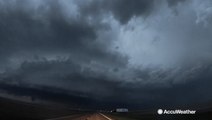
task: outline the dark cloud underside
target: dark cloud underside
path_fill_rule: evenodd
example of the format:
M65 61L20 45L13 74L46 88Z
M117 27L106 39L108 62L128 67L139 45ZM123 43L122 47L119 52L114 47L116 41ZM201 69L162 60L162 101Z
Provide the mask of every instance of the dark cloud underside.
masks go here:
M110 13L111 12L117 20L119 20L121 24L125 24L132 18L138 16L145 16L149 14L150 13L154 3L154 0L138 0L140 1L134 0L118 0L114 1L112 0L102 1L95 0L85 5L82 5L82 13L84 13L88 15L97 15L106 13Z

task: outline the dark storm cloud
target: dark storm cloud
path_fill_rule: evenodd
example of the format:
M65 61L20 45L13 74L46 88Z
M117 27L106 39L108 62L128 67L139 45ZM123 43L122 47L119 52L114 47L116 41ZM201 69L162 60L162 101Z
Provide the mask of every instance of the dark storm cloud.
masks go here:
M170 23L162 23L164 15L160 18L150 16L154 19L161 21L156 23L166 29L154 29L154 27L148 31L147 35L144 33L138 36L140 42L132 40L136 39L135 34L123 34L131 40L123 42L128 46L126 51L134 50L135 61L139 63L150 61L150 66L142 66L142 64L131 64L129 60L134 58L117 51L123 47L116 46L114 51L112 45L117 41L119 33L132 18L143 17L149 16L153 11L156 4L154 0L106 0L76 1L72 2L68 8L63 6L67 1L60 2L55 0L38 1L39 5L36 7L26 0L21 1L23 2L15 1L11 2L1 1L0 6L0 70L1 68L0 81L3 89L10 91L17 89L24 88L19 91L23 92L25 89L32 91L46 91L51 92L60 91L63 96L76 93L90 98L101 99L107 98L110 101L141 105L149 105L149 100L153 103L181 104L188 103L193 99L197 102L212 100L209 94L211 83L211 67L210 62L205 62L198 59L202 64L195 64L197 59L192 59L194 65L188 58L184 65L171 68L167 67L157 67L159 58L165 57L159 53L165 51L175 51L175 46L170 49L165 46L174 46L170 43L163 40L163 36L168 36L169 41L175 41L176 36L184 40L183 35L178 35L179 31L183 31L183 33L204 33L205 38L210 37L210 32L201 29L188 20L187 28L192 28L189 26L195 26L194 30L178 28L178 20L177 15L174 20L170 19ZM153 29L158 33L166 31L156 44L161 45L157 48L142 41L140 37L144 36L145 40L154 35ZM171 60L162 59L163 63L169 66L169 61L176 58L175 54L182 54L173 52L164 55L171 55ZM113 30L114 23L107 19L111 14L117 22L122 26L117 25L117 31ZM179 2L183 2L186 0L168 0L169 7L177 5ZM134 33L139 34L147 29L146 28ZM177 35L168 34L171 30ZM76 12L72 9L76 4ZM133 46L130 46L130 41L134 42ZM141 59L149 56L150 55L150 59ZM202 99L195 99L202 95ZM104 34L112 31L113 34ZM145 55L141 54L143 48ZM192 46L192 41L187 42ZM197 35L202 38L203 34ZM72 15L73 11L77 15ZM141 26L136 23L136 27ZM152 58L151 53L154 53Z
M98 21L93 22L89 22L86 17L80 15L76 18L68 17L63 8L62 9L62 4L57 1L46 1L37 8L35 9L28 7L30 2L24 0L21 2L16 1L12 2L7 2L1 1L0 24L0 35L1 37L0 44L1 69L5 71L1 74L1 80L2 84L16 85L19 87L25 87L27 86L39 89L39 86L58 88L70 91L76 91L82 93L87 93L91 95L106 95L113 92L111 91L117 88L118 83L110 84L114 81L109 82L106 75L102 74L105 72L120 68L125 67L129 59L116 52L110 52L107 45L112 41L110 40L99 42L98 35L102 32L110 30L107 24L103 24ZM10 70L6 71L3 68L9 68ZM99 88L99 92L95 90ZM105 91L111 90L109 93ZM49 60L53 58L55 60ZM15 68L14 65L18 65Z
M101 59L106 61L122 63L117 56L116 53L110 53L105 49L107 49L107 45L111 41L107 39L107 44L102 44L104 43L99 44L97 38L97 32L103 31L108 29L107 24L90 23L82 16L78 16L78 19L68 18L63 11L62 6L58 1L46 1L44 5L40 5L38 9L34 11L32 9L26 8L26 1L22 3L16 1L15 8L7 4L5 6L1 5L0 20L0 33L1 37L0 46L0 55L2 59L2 63L8 61L9 57L11 60L13 56L21 54L19 55L23 58L22 54L40 55L63 54L70 54L78 56L84 56L80 59L90 60L95 59ZM123 60L126 58L119 58Z
M116 20L117 19L121 24L125 24L134 17L138 17L143 16L141 17L146 17L151 14L154 10L154 7L162 1L148 0L114 0L93 0L85 4L81 3L79 3L80 7L79 9L83 15L88 16L93 16L99 19L100 19L106 14L112 13L112 14ZM186 0L167 0L169 6L174 6L181 2L183 2Z
M94 1L84 3L76 2L79 7L79 11L80 13L76 19L68 18L64 11L63 11L61 3L55 0L51 1L48 0L42 3L44 3L34 10L27 7L30 2L24 0L21 2L15 1L13 5L12 2L1 1L0 24L0 33L1 37L0 46L0 54L2 62L8 62L7 58L15 54L28 51L30 54L61 53L80 52L81 54L85 53L91 56L98 56L100 57L111 56L103 50L107 47L104 43L100 44L96 41L97 37L97 32L104 30L109 28L109 25L100 23L97 18L103 19L103 15L111 11L115 18L119 20L123 24L127 23L132 17L140 16L149 14L153 7L154 1L152 0L143 0L137 1L135 0L99 1L94 0ZM91 17L97 17L94 23L89 23L88 20L89 15L94 15Z
M37 18L33 18L31 14L21 8L13 9L5 9L1 10L1 17L0 21L1 25L1 49L3 49L5 54L10 53L10 51L23 50L47 50L52 51L56 50L67 51L71 49L76 49L77 47L84 48L85 41L92 42L96 39L96 32L94 27L89 25L83 21L79 20L70 22L62 15L60 5L56 6L50 5L50 9L48 13L44 15L41 19ZM42 14L41 12L39 13L35 13L34 15L38 14Z
M185 2L187 0L167 0L169 6L171 7L176 5L181 2Z
M82 8L81 10L83 14L92 15L97 15L106 14L111 12L116 19L122 24L126 24L131 18L141 16L147 16L152 10L154 2L154 0L138 0L140 1L134 0L98 0L94 0L86 4L82 4Z
M88 67L86 68L81 65L82 64L74 63L70 60L62 61L55 60L51 61L44 61L28 62L24 62L19 69L3 73L0 78L1 80L1 86L2 84L1 90L5 90L9 92L13 92L19 95L26 95L30 96L31 92L33 97L34 94L38 97L42 97L35 91L47 91L50 95L55 92L62 95L67 96L71 95L80 96L84 96L90 99L95 99L99 101L99 102L103 101L107 101L111 98L114 98L110 102L118 101L121 98L126 98L128 88L124 84L123 82L114 80L113 78L109 78L106 74L95 71ZM24 92L21 88L30 90L28 92ZM123 103L128 100L122 100ZM45 96L48 98L48 94ZM21 93L17 91L22 91Z
M145 79L144 80L131 82L132 81L118 81L111 78L89 68L84 68L79 64L73 63L69 60L61 61L53 61L47 61L27 62L23 63L19 69L12 71L5 72L4 74L1 74L1 89L6 90L9 92L14 92L19 95L30 95L47 99L55 99L53 98L62 95L61 99L55 98L59 100L65 99L70 100L72 99L67 96L75 96L83 102L83 99L87 99L94 100L90 103L97 101L101 103L99 104L104 104L108 102L115 105L121 104L134 106L134 108L140 108L161 106L171 106L189 104L195 104L210 101L212 96L209 94L211 90L211 81L212 77L211 75L212 69L211 65L206 66L202 66L197 69L190 68L181 70L175 74L171 73L174 71L167 71L159 70L154 78L150 70L137 71L133 77ZM176 82L159 81L164 82L164 86L161 86L161 84L156 82L145 84L145 81L164 80L167 76L170 79L181 79L186 76L183 82ZM41 91L45 91L46 95L40 94ZM29 92L23 92L26 88ZM182 75L187 72L189 74ZM200 95L202 99L198 99ZM79 96L84 96L84 98Z

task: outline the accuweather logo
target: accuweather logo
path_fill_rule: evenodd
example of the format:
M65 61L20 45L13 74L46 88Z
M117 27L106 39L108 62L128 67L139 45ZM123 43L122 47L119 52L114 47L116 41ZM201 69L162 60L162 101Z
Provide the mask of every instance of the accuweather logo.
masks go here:
M160 115L163 114L195 114L196 112L196 110L178 110L180 109L174 110L168 110L164 109L166 110L158 109L157 113Z

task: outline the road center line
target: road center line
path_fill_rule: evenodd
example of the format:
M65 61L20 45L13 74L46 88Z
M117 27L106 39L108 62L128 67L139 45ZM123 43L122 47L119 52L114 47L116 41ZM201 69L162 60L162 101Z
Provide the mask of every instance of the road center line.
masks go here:
M98 113L107 119L109 120L113 120L112 119L101 113Z

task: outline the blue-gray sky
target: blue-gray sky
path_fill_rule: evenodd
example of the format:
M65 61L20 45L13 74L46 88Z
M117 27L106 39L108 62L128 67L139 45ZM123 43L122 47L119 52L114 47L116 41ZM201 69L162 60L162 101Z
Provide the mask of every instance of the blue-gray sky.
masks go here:
M65 94L71 94L72 91L85 95L89 97L109 99L113 98L114 101L127 102L133 100L137 103L142 104L147 104L148 102L157 103L179 104L190 103L200 103L207 102L212 100L211 90L212 80L212 2L208 0L104 0L20 0L0 0L0 78L1 84L13 85L21 87L27 87L35 89L48 87L66 90Z

